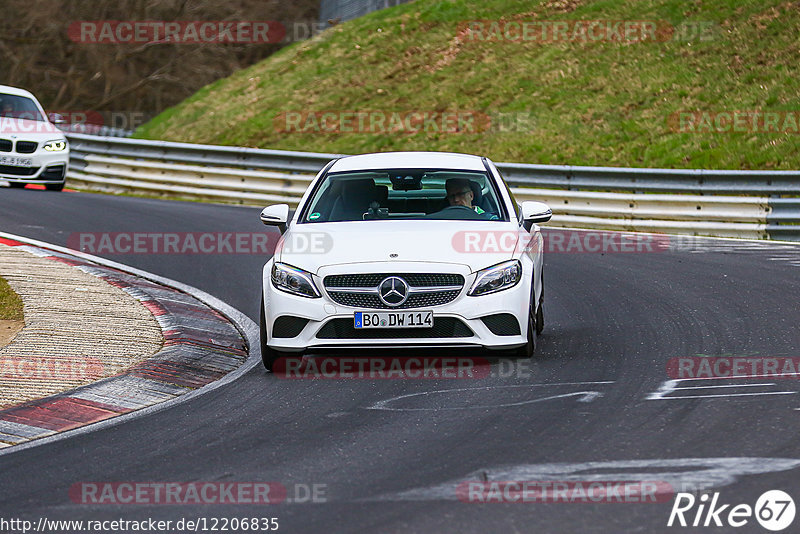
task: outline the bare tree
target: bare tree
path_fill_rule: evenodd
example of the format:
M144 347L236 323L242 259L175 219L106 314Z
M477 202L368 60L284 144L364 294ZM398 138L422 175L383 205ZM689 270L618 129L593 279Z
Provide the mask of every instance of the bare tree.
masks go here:
M212 0L3 0L4 12L0 22L0 83L26 88L34 92L48 110L71 110L139 112L149 117L189 96L205 85L265 58L282 47L286 43L214 43L192 44L167 42L105 43L76 42L70 35L70 27L82 21L275 21L290 25L296 21L309 22L317 20L319 0L230 0L223 2Z

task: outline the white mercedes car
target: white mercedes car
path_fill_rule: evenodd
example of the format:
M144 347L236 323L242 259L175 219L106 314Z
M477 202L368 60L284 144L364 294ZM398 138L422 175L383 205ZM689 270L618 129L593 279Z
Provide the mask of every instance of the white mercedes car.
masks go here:
M261 311L261 352L265 367L271 370L277 359L319 349L437 347L473 347L497 350L519 357L531 357L543 325L542 235L537 224L550 220L551 210L544 203L528 201L518 205L493 162L484 157L451 153L423 152L395 152L344 157L329 162L312 181L291 218L288 204L268 206L260 213L263 224L277 226L283 234L272 257L264 266Z
M69 161L69 147L65 136L54 124L49 121L41 105L31 93L23 89L0 85L0 180L8 182L11 187L23 187L27 184L43 184L48 190L61 191L64 187Z

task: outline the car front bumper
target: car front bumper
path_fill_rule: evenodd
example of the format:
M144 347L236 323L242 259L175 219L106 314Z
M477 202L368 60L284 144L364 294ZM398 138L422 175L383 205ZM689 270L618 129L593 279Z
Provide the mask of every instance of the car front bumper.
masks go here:
M0 166L0 180L16 183L51 185L61 184L65 182L69 161L69 149L59 152L49 152L40 147L33 154L22 154L1 152L0 155L32 158L32 167Z
M322 296L312 299L293 295L277 289L272 284L270 275L273 259L265 265L262 275L264 294L264 308L269 347L279 350L293 352L317 349L379 347L403 348L408 347L479 347L491 349L510 349L526 344L533 262L523 260L523 277L516 286L496 293L474 297L466 294L477 276L465 266L456 264L402 263L339 266L322 269L319 276L314 275L314 281ZM374 309L345 306L335 302L329 297L322 284L322 278L329 274L353 274L371 272L423 273L436 272L460 273L465 279L465 284L458 296L448 304L401 309ZM434 319L434 328L407 330L401 332L385 329L355 330L353 326L355 311L412 311L432 310ZM296 318L307 321L298 334L291 337L275 337L273 329L276 319L282 317ZM494 332L483 318L500 315L506 328L500 330L494 325ZM497 335L498 330L506 335Z

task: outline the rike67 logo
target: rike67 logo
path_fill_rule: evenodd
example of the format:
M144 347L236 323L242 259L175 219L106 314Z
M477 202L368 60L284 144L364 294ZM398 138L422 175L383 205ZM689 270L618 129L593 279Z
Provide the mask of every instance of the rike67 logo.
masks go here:
M783 531L793 523L796 513L795 504L791 496L780 490L769 490L762 494L757 500L754 507L743 503L734 505L720 502L720 493L716 491L713 495L703 494L698 497L691 493L681 492L677 494L666 526L697 527L721 527L726 526L736 528L751 524L753 518L764 528L770 531Z

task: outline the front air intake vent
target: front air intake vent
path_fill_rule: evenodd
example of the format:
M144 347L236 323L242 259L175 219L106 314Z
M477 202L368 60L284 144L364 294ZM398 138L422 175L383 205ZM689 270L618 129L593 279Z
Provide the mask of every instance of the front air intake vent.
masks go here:
M518 320L514 315L506 313L482 317L481 319L493 334L500 336L511 336L520 335L521 332Z
M273 330L272 334L273 338L293 338L299 335L308 322L308 319L291 316L281 316L276 319L273 325Z

